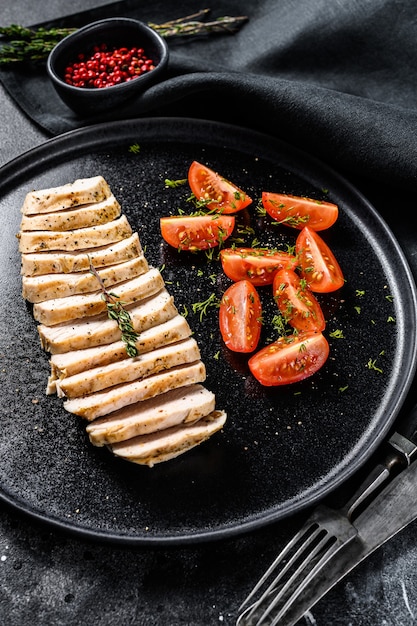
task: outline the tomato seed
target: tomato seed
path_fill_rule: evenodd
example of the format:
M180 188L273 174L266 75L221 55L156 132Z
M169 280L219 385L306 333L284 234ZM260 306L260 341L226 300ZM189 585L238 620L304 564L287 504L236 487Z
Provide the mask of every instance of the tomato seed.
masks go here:
M314 282L319 282L322 280L323 276L323 272L319 272L315 271L312 275L312 278Z

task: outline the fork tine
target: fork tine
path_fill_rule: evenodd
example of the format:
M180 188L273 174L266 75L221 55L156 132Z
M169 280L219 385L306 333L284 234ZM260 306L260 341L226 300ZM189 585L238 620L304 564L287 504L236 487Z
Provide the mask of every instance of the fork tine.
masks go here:
M260 618L258 622L259 625L285 597L286 593L293 588L295 583L299 577L309 565L314 562L315 557L325 550L324 554L320 557L319 564L327 556L332 547L332 537L326 533L312 551L307 554L300 564L295 570L288 580L278 592L273 600L269 604ZM291 595L278 614L278 620L284 614L287 604L293 601ZM260 606L266 599L264 595L259 601ZM318 536L320 529L315 532L315 536ZM271 625L277 623L275 618ZM303 552L307 547L307 545L303 547ZM310 572L306 573L308 577Z
M327 537L327 540L323 539L321 547L317 551L315 556L320 553L321 548L326 548L325 550L309 572L303 577L294 590L288 597L283 605L272 621L268 626L276 626L299 597L310 582L311 580L327 561L332 554L337 550L338 546L333 537ZM266 616L270 614L273 608L275 608L277 601L274 600L262 616L258 626L261 626L264 615ZM290 585L286 588L289 589Z
M316 524L311 527L304 529L304 532L299 533L297 537L299 541L306 535L306 537L303 542L257 601L244 612L244 619L249 620L257 614L254 626L260 626L278 604L284 600L288 591L293 588L297 580L304 572L309 564L313 564L316 557L325 549L324 553L320 557L319 563L326 558L334 543L334 538L325 530ZM298 564L283 586L275 593L278 586L277 584L283 577L295 564ZM280 619L285 612L288 603L292 603L292 594L284 605L271 625L277 623L276 619ZM263 604L267 606L259 617L259 611L262 611ZM277 558L274 564L278 565ZM299 595L297 589L295 594Z
M272 622L269 623L269 626L276 626L298 599L314 577L322 568L323 566L338 548L337 544L334 542L329 545L327 550L320 558L314 566L288 598L274 618ZM271 611L273 607L264 614L268 615ZM295 619L293 623L299 619ZM259 626L261 626L261 621Z
M271 564L247 597L245 599L237 610L242 611L245 606L249 604L249 603L277 567L280 562L284 562L285 558L302 538L312 527L311 523L307 523L304 527L300 529L286 545ZM289 566L289 564L283 568L282 575L284 575Z

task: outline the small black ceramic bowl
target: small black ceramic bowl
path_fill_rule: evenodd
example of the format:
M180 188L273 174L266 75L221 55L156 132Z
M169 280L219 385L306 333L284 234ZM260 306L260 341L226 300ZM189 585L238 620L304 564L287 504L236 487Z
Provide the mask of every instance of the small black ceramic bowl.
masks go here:
M47 72L57 93L65 103L69 107L79 115L88 116L113 110L126 104L160 79L166 68L169 56L167 43L157 32L144 23L133 19L120 17L101 20L84 26L66 37L56 45L49 55L47 62ZM142 48L145 56L153 61L154 69L135 77L127 82L104 87L86 87L69 84L64 79L66 68L76 62L79 54L84 54L86 58L93 54L95 47L104 45L108 50L133 47Z

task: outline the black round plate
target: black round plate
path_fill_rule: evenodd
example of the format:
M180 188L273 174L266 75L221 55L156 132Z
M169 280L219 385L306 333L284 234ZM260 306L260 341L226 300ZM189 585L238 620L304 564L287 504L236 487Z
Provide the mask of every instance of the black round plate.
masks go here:
M199 120L154 118L101 125L69 133L50 140L3 167L0 175L2 238L0 272L2 298L0 328L2 389L0 443L1 455L0 494L3 500L39 519L87 537L126 543L185 543L221 538L254 529L310 506L350 477L381 443L397 415L413 377L416 359L416 291L405 257L389 229L366 199L344 179L311 157L269 137L227 125ZM205 385L217 395L217 407L228 411L225 429L189 453L150 469L119 460L106 449L94 448L88 441L83 420L64 411L61 399L44 395L50 364L40 346L35 322L21 295L20 260L16 235L19 229L21 204L27 191L59 185L98 174L105 176L134 229L138 230L148 261L160 268L180 312L185 312L199 344L208 375ZM256 237L264 244L281 247L294 244L297 231L274 225L255 210L262 189L331 200L340 206L340 218L330 230L320 233L332 248L345 273L346 283L339 293L319 297L329 321L325 332L330 344L330 358L320 372L299 384L263 389L248 372L247 357L231 354L222 344L218 329L216 308L193 312L193 305L215 295L217 299L231 282L223 276L218 262L204 255L180 254L161 241L159 216L192 210L187 184L174 189L165 187L165 179L185 179L191 161L201 161L241 187L254 199L253 205L238 216L246 244ZM264 287L261 294L265 305L263 343L276 337L271 321L275 312L270 292Z

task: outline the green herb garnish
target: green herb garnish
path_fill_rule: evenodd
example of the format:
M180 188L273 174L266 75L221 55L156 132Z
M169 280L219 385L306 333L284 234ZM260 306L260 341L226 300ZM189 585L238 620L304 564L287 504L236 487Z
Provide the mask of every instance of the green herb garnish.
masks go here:
M116 321L121 332L121 339L126 343L126 351L129 357L134 357L138 355L138 351L136 344L139 334L134 330L131 318L129 312L124 309L124 303L118 299L120 297L113 293L108 292L101 278L89 259L89 267L90 271L98 280L102 293L102 297L106 305L109 319L115 320Z
M220 301L213 292L205 301L192 304L193 313L200 312L200 321L202 321L203 316L207 314L208 308L213 307L220 307Z
M0 49L0 65L3 65L26 61L44 61L58 42L78 29L74 28L28 28L15 24L0 28L0 34L7 42ZM228 16L219 17L212 21L198 21L198 18L205 17L211 9L204 9L194 14L160 24L149 23L148 25L165 38L217 34L234 33L248 20L247 16L232 17Z
M187 179L179 179L177 180L165 179L165 187L168 188L176 188L183 185L187 182Z
M140 145L137 143L136 143L129 146L129 152L133 153L134 154L138 154L140 151Z

